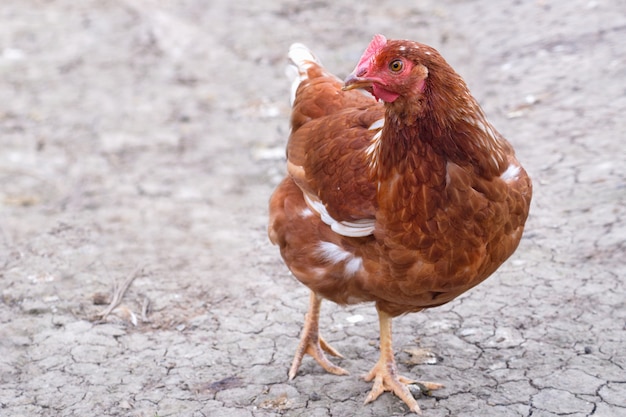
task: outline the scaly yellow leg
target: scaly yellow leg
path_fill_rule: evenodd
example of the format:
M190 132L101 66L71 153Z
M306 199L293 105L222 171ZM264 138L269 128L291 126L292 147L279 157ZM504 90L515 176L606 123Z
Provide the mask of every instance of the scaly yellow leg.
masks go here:
M328 372L337 375L345 375L350 374L346 370L335 365L326 358L325 352L333 356L341 358L343 357L323 339L319 334L319 317L322 298L318 296L315 292L311 291L309 309L306 315L300 340L298 347L288 374L290 380L295 377L305 354L309 354Z

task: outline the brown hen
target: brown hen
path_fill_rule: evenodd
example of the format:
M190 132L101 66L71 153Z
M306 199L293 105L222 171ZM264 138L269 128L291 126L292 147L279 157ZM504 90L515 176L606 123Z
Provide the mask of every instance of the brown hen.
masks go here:
M392 317L445 304L487 278L515 251L521 238L531 199L531 182L510 145L487 120L462 79L433 48L413 41L389 40L377 34L367 48L352 74L343 83L325 70L305 46L295 43L288 54L296 71L292 94L292 129L287 148L288 174L270 198L269 238L279 246L284 261L298 280L311 289L310 305L297 351L288 375L294 378L305 354L311 355L324 369L335 374L348 373L328 360L325 353L340 356L319 334L318 323L321 300L326 299L342 305L374 301L380 320L380 359L365 378L375 383L365 402L373 401L384 391L393 391L416 414L421 410L405 384L415 382L398 374L393 354L391 323ZM440 384L424 383L428 389L440 388Z

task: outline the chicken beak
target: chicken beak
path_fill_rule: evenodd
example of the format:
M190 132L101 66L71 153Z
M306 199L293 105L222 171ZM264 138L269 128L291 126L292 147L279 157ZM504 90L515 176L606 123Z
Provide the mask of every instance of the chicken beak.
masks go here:
M344 82L344 87L343 85L342 90L347 91L355 89L367 89L372 87L372 80L367 78L357 76L355 71L346 78Z

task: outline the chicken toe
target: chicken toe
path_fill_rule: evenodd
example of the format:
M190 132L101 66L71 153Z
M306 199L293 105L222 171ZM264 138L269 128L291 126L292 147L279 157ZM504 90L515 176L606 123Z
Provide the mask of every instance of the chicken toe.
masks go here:
M349 372L328 360L324 352L336 357L342 358L343 356L323 339L319 334L319 317L321 302L321 298L313 292L311 292L309 310L305 317L305 321L298 347L288 374L290 380L295 377L305 354L309 354L328 372L337 375L347 375Z

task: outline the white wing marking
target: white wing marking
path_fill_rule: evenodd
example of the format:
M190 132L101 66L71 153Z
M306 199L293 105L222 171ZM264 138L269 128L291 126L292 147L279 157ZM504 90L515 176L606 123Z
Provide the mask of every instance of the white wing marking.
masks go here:
M300 217L306 218L314 215L313 211L310 208L306 207L306 208L302 210L300 214L302 216Z
M369 130L376 130L381 129L384 125L385 119L383 118L381 118L372 123L368 129Z
M513 164L511 164L500 176L502 180L507 181L516 181L520 172L520 167Z
M362 266L362 258L359 257L345 250L339 246L333 243L325 241L321 241L318 245L319 254L326 260L334 264L345 262L344 269L347 276L352 276L360 270Z
M372 234L375 228L375 219L364 219L351 222L345 221L338 221L331 217L323 203L317 198L312 196L307 193L303 193L306 203L312 211L316 212L324 223L330 226L333 231L341 235L349 237L364 237Z

